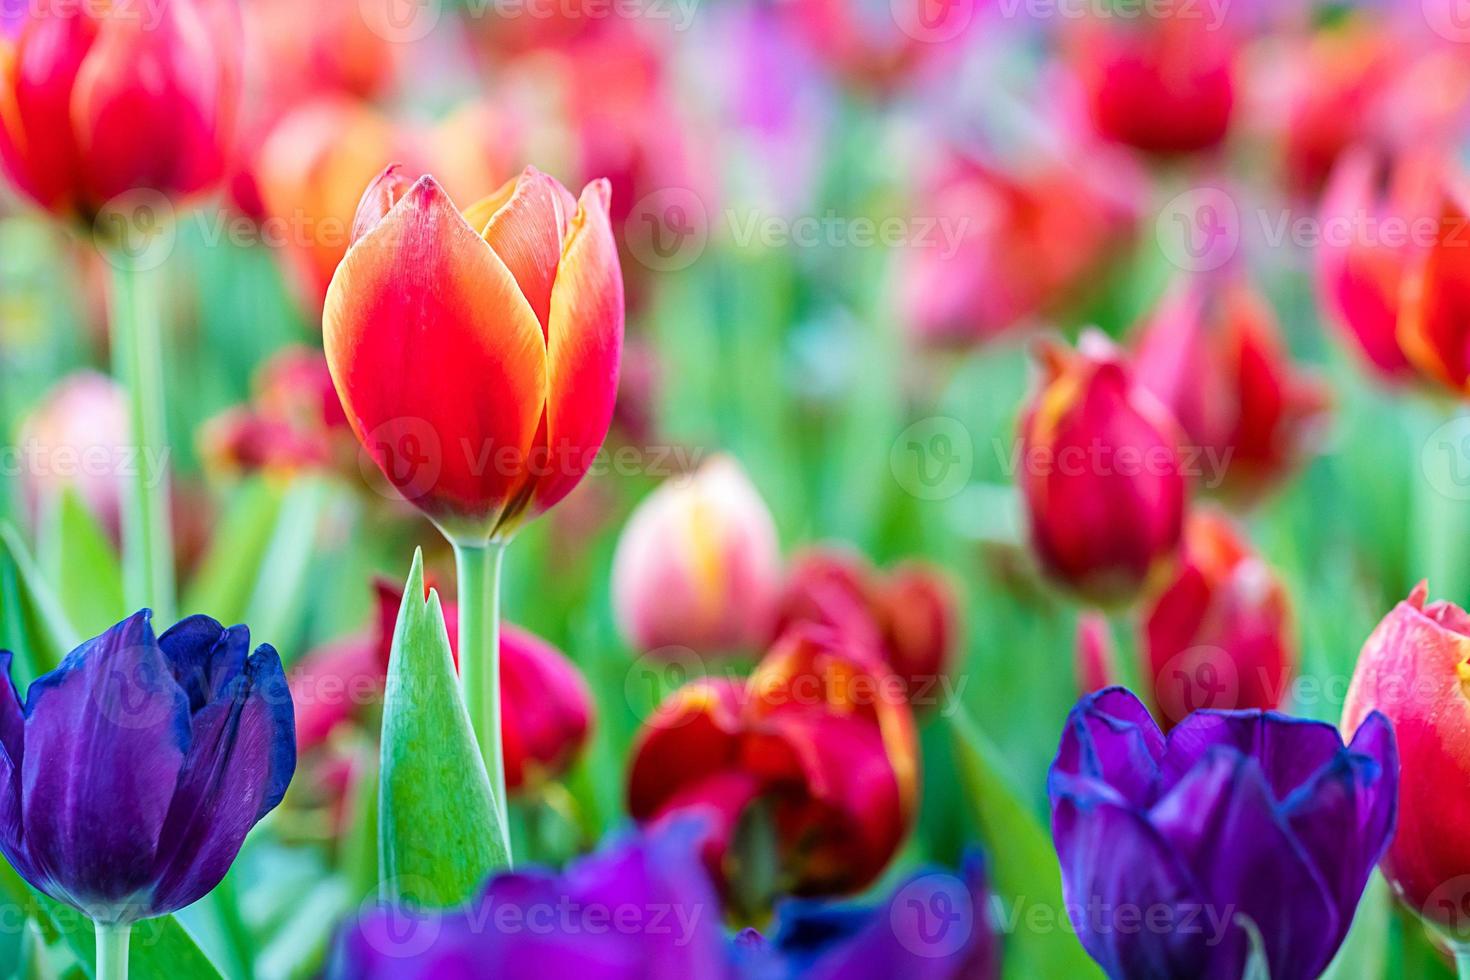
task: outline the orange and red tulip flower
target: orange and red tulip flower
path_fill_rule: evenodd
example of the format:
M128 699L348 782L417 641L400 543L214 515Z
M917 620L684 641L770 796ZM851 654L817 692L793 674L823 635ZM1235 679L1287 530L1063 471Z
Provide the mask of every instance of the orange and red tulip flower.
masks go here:
M622 280L608 214L608 186L601 180L587 185L578 201L557 180L529 168L494 194L461 212L431 175L414 179L392 165L367 188L357 214L350 247L328 289L323 318L325 348L334 380L352 428L389 481L454 540L471 543L507 538L522 519L541 513L565 496L587 472L607 432L615 396L624 317Z

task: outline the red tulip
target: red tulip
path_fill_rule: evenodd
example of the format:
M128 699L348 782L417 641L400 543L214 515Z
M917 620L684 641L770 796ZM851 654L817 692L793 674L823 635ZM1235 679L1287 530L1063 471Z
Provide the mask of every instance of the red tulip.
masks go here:
M1102 613L1086 612L1078 618L1075 650L1077 685L1081 696L1121 683L1116 663L1116 653L1108 620Z
M1247 545L1223 516L1205 510L1190 515L1182 565L1173 581L1150 604L1145 612L1142 639L1147 667L1144 680L1164 728L1172 727L1192 710L1278 708L1295 673L1297 660L1288 595L1273 571Z
M1054 346L1042 347L1042 381L1021 417L1018 482L1028 514L1033 550L1043 570L1056 581L1094 602L1113 603L1134 598L1152 580L1167 572L1180 540L1188 485L1178 447L1184 443L1176 422L1154 396L1135 381L1131 368L1105 339L1089 334L1078 352Z
M936 705L941 692L936 685L948 672L959 633L957 597L952 583L938 569L919 561L904 562L886 573L872 567L863 556L839 547L821 546L808 549L794 557L777 608L773 639L800 623L824 624L842 635L846 644L874 652L903 682L911 705L916 711Z
M647 653L674 646L710 656L754 648L766 638L780 576L780 555L775 525L766 505L739 465L732 458L721 456L708 461L692 475L672 477L637 506L619 538L612 569L613 605L620 631L631 646Z
M578 202L554 179L531 169L461 214L432 176L412 180L394 165L366 189L353 225L353 242L329 286L323 317L324 343L334 380L352 428L391 484L435 521L450 538L465 543L508 537L523 519L541 513L565 496L586 474L606 434L612 412L623 329L622 282L608 214L608 185L600 180L587 186Z
M1226 137L1235 101L1234 62L1238 47L1229 28L1181 8L1170 14L1128 18L1101 16L1083 19L1069 37L1068 54L1085 92L1092 121L1101 136L1152 154L1169 155L1211 149Z
M1318 291L1324 307L1373 368L1387 380L1397 382L1416 376L1402 342L1400 312L1408 271L1416 256L1433 238L1436 225L1432 203L1442 167L1437 153L1414 151L1400 154L1384 176L1380 172L1384 167L1372 152L1359 148L1345 154L1337 164L1324 195L1321 211L1322 236L1317 261ZM1386 178L1387 187L1380 192L1379 183Z
M1113 151L1076 147L1073 152L1086 156L1090 166L1081 169L1064 160L1042 156L1011 169L956 157L927 188L922 212L946 220L955 240L921 243L904 251L903 301L913 331L926 343L945 346L980 343L1036 317L1055 312L1078 298L1126 235L1134 220L1132 173Z
M1470 841L1463 832L1470 815L1470 702L1465 685L1470 678L1470 615L1450 601L1426 604L1427 586L1421 582L1404 602L1398 603L1371 634L1361 651L1344 706L1342 730L1351 734L1375 709L1391 720L1398 742L1401 774L1397 830L1380 867L1402 900L1431 921L1465 938L1470 926L1465 917L1470 897Z
M1440 182L1428 213L1434 221L1432 239L1425 248L1416 250L1408 264L1401 290L1397 330L1399 343L1411 363L1425 376L1459 395L1470 394L1470 186L1459 173L1447 176Z
M853 892L871 883L891 859L913 823L918 760L912 716L895 679L870 657L844 649L833 631L808 627L791 632L770 651L747 681L699 679L674 692L647 721L634 747L629 786L629 810L640 823L701 812L710 822L703 853L717 879L729 883L739 879L738 858L730 850L737 827L761 813L768 814L778 851L781 891L805 896Z
M23 194L57 215L91 221L109 200L130 190L149 189L171 197L183 197L212 187L225 176L238 94L242 59L239 13L234 0L174 0L158 5L33 4L10 36L0 31L0 164Z
M1328 399L1323 384L1296 371L1279 336L1275 315L1262 296L1244 282L1197 278L1181 279L1147 321L1136 343L1134 361L1137 379L1170 409L1191 443L1189 449L1206 468L1201 486L1248 499L1279 479L1307 452L1310 435L1320 423Z
M328 467L335 463L345 469L355 447L322 352L307 347L290 347L275 354L259 371L255 380L256 393L249 404L235 407L208 421L200 432L201 455L212 469L247 472L262 469L290 471L305 468Z
M507 786L512 792L528 789L562 774L587 740L593 718L590 693L577 667L561 652L540 637L510 624L503 624L500 637L503 733ZM380 580L377 584L377 621L369 632L312 651L292 670L290 679L296 715L298 751L304 752L322 744L336 727L361 720L364 710L381 704L387 677L392 638L403 592L395 586ZM458 662L458 607L447 601L442 607L452 653Z

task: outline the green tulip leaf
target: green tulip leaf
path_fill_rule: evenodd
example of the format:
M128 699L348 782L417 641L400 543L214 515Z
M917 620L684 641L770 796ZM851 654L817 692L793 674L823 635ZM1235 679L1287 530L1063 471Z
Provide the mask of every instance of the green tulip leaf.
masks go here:
M454 906L471 897L490 872L509 866L490 785L460 693L438 593L430 592L426 602L421 552L416 552L394 631L383 713L380 764L378 845L380 864L380 891L385 899L430 907Z
M986 844L992 885L1000 900L1000 927L1005 935L1004 974L1007 979L1043 976L1079 978L1103 975L1081 946L1068 920L1063 898L1059 865L1050 838L1005 777L998 750L960 709L949 719L955 743L956 764L972 816Z
M105 532L74 489L67 487L50 510L38 547L39 563L56 592L70 622L82 637L98 635L133 612L126 608L120 559Z
M0 649L10 650L15 656L12 676L19 690L38 676L55 668L64 656L80 643L80 638L56 595L47 583L15 527L7 523L0 525Z

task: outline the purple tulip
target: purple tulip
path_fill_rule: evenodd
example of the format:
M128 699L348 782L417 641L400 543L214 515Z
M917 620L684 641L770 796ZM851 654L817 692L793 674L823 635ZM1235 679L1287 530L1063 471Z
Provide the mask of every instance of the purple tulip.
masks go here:
M746 980L884 980L898 976L915 980L992 980L999 975L1000 948L989 918L989 894L981 860L975 854L966 861L962 877L936 868L918 872L903 882L880 904L839 904L808 900L790 900L780 907L773 937L768 943L751 929L739 934L731 947L738 974Z
M293 711L280 659L266 644L247 657L250 633L243 625L227 629L205 616L190 617L155 639L149 610L142 610L71 652L57 669L31 683L23 707L13 682L0 683L0 779L8 789L0 798L0 851L30 884L55 899L76 906L101 925L126 925L140 919L169 913L200 899L224 877L250 828L281 800L296 766ZM12 654L0 651L0 668L9 676Z
M1088 953L1113 977L1239 979L1254 948L1264 955L1272 980L1316 977L1326 968L1345 936L1370 873L1391 838L1396 816L1398 760L1391 724L1377 711L1366 719L1347 748L1334 726L1266 711L1198 711L1188 716L1165 737L1136 696L1116 686L1085 697L1071 710L1049 778L1053 834L1061 864L1066 906Z
M720 905L698 857L699 824L682 820L657 831L629 835L557 873L536 869L501 874L489 879L478 898L454 910L412 910L394 906L375 906L346 927L339 937L327 977L357 980L416 980L443 977L535 978L572 977L582 980L676 980L725 977L727 971Z

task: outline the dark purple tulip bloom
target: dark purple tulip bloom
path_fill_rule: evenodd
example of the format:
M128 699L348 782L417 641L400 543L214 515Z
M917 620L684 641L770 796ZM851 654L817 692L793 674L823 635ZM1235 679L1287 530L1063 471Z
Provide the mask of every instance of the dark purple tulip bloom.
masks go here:
M243 625L227 629L205 616L190 617L156 638L146 609L72 651L57 669L32 683L23 707L10 676L11 653L0 652L6 682L0 684L0 784L0 850L24 878L43 893L79 908L99 923L126 923L175 911L203 897L227 872L250 828L281 800L295 768L294 715L280 659L266 644L249 656L249 632Z
M795 899L781 905L772 939L768 943L751 929L740 934L733 942L732 953L738 974L745 980L882 980L899 977L909 980L992 980L999 975L1000 957L999 941L991 925L988 887L978 853L966 859L962 876L938 869L923 870L904 880L885 901L877 904L837 903Z
M478 897L462 908L436 911L380 906L368 910L341 932L327 976L336 980L472 980L547 980L564 977L580 980L717 980L727 974L720 905L697 854L701 835L699 824L684 820L660 830L627 835L558 873L537 868L492 876Z
M1347 748L1334 726L1266 711L1198 711L1188 716L1165 737L1136 696L1116 686L1085 697L1071 710L1049 778L1053 834L1061 864L1066 905L1086 950L1113 977L1239 979L1248 961L1256 929L1272 980L1316 977L1327 967L1348 929L1367 879L1393 834L1397 800L1398 763L1392 726L1376 711L1366 719Z

